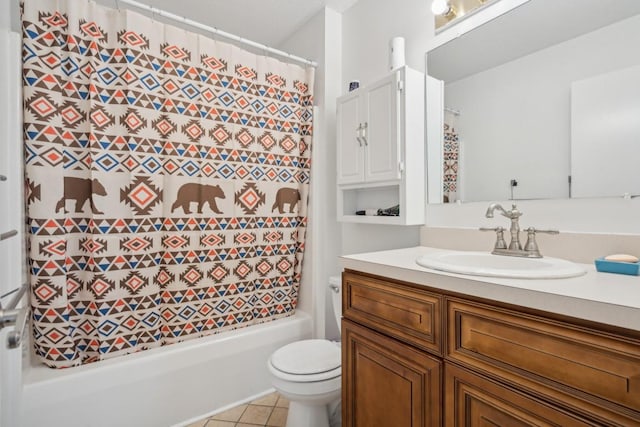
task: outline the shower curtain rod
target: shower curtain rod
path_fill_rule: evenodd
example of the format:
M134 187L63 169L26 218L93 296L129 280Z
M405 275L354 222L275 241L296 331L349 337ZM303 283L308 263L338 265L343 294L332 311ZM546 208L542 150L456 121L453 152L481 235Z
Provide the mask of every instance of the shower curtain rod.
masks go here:
M176 21L180 22L189 26L200 29L204 31L218 35L230 40L271 53L271 54L287 58L288 60L298 62L316 68L318 63L262 44L241 37L218 29L187 18L182 16L177 15L134 0L116 0L117 8L122 3L151 12L153 14Z

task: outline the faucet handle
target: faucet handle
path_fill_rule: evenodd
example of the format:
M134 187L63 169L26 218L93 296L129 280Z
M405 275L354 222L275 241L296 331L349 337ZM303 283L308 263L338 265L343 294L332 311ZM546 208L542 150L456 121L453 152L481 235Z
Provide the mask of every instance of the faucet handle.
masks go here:
M505 231L504 227L499 226L497 227L480 227L479 230L482 231L495 231L496 233L496 241L494 246L494 250L499 249L506 249L507 247L506 241L504 239L504 231Z
M555 234L559 234L559 230L539 230L533 227L530 227L525 230L527 233L527 241L524 247L524 251L528 253L532 257L542 257L537 244L535 237L535 233Z
M533 227L529 227L531 228L535 231L534 232L547 234L551 234L555 235L561 233L557 230L544 230L536 229ZM528 232L528 229L527 230Z
M525 231L528 233L532 232L535 233L553 234L557 234L561 233L557 230L544 230L538 229L534 227L529 227L524 230Z

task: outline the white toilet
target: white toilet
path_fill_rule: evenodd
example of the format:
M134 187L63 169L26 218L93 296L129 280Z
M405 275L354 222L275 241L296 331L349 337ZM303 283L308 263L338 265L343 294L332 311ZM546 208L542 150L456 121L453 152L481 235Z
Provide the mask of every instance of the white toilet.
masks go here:
M295 342L284 346L273 353L268 362L268 368L272 376L272 382L275 389L290 401L286 427L326 427L340 425L341 369L341 354L340 343L322 339L312 339ZM339 328L342 313L341 298L341 284L340 277L332 277L328 280L331 291L333 309Z

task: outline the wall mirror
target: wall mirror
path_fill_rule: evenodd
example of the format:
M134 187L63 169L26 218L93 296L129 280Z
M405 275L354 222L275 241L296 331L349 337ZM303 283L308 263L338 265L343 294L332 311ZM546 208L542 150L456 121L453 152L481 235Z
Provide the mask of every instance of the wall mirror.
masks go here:
M427 139L429 203L524 199L555 199L573 197L620 197L640 194L640 24L640 0L530 0L516 8L452 40L427 52ZM441 164L433 168L434 158Z

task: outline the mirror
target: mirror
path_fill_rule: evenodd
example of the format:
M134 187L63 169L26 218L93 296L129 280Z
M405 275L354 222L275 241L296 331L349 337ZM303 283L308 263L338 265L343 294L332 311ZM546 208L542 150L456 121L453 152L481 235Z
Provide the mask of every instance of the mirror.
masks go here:
M429 203L518 199L553 199L573 197L602 197L640 194L640 73L640 0L530 0L518 7L438 47L427 52L427 81L427 134ZM430 167L439 155L440 167ZM443 87L444 94L436 92Z

